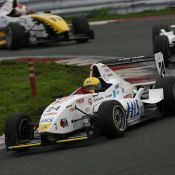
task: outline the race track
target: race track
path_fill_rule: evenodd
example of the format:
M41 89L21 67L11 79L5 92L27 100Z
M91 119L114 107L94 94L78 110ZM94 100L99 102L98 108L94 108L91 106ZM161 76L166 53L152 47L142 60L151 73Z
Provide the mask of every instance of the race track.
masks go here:
M154 20L149 19L143 20L124 22L112 23L107 25L103 25L93 26L92 27L95 31L96 39L87 43L83 44L75 44L75 42L67 43L60 43L56 46L37 47L31 48L25 48L21 50L17 51L0 50L0 57L15 56L38 56L45 55L43 56L66 55L92 55L101 56L99 55L106 56L123 56L152 55L152 45L151 34L152 26L158 24L168 24L170 20L167 18L161 20L159 17ZM173 18L171 21L175 21Z
M63 147L64 146L54 146L37 149L33 149L27 152L21 153L6 152L5 150L0 150L0 175L27 175L31 174L54 175L77 175L81 174L86 175L164 175L175 175L175 168L174 164L175 160L175 117L160 118L160 117L129 129L125 137L112 140L107 140L103 137L99 137L94 144L84 146L80 144L75 144ZM1 56L24 56L45 55L86 55L119 56L153 55L152 54L151 31L152 25L160 23L168 23L170 19L144 20L114 23L106 25L93 26L96 32L96 40L81 45L69 44L46 48L26 48L19 51L15 51L11 52L6 50L0 50ZM172 65L169 70L169 74L174 75L174 65Z

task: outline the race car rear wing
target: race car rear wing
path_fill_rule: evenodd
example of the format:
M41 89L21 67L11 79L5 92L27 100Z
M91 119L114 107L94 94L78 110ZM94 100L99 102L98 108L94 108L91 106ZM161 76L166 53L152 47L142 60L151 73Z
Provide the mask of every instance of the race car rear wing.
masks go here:
M165 67L163 54L160 52L158 53L156 53L155 56L155 61L156 67L158 72L161 77L161 78L165 77L166 73L166 71Z
M101 60L96 63L98 63L107 64L105 65L111 66L127 64L131 64L145 62L154 61L158 72L161 77L165 77L166 71L164 61L163 55L160 51L159 53L157 53L153 56L145 56L129 57L116 57L112 59L105 60Z
M148 57L144 56L139 56L135 57L115 57L111 59L105 60L101 60L96 63L100 63L105 64L109 66L118 65L125 64L136 63L143 62L154 61L154 57L152 56L146 56Z

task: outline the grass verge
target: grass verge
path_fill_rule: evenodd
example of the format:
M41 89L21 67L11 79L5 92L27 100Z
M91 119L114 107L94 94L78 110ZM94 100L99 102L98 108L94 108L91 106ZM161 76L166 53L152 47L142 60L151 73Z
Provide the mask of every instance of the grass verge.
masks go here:
M31 92L29 83L28 72L28 64L23 62L8 61L0 62L0 80L1 84L0 89L0 97L1 101L0 110L0 133L2 135L5 122L9 115L14 112L26 112L32 115L36 115L40 114L46 106L54 100L52 97L59 94L67 95L69 94L78 87L81 86L82 82L89 74L89 67L81 67L65 66L54 63L50 63L36 62L35 64L35 68L37 84L37 97L34 99L31 98Z
M111 12L111 10L107 8L101 8L103 9L99 9L93 10L89 12L85 15L91 21L109 20L116 19L122 19L129 18L142 17L157 16L170 15L175 14L175 9L172 8L168 8L160 10L149 10L141 12L136 12L125 14L120 14L113 12ZM67 20L65 21L71 22L72 19L73 18L66 15L65 17L63 14L63 17ZM127 12L127 9L126 10Z

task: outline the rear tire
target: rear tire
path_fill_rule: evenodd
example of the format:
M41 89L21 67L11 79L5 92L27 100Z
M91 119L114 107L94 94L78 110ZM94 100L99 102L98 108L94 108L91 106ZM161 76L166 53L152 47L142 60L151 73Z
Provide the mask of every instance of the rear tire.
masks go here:
M168 67L170 62L171 53L170 50L168 37L164 35L159 35L161 36L156 36L153 43L154 52L153 50L154 54L155 54L159 52L162 52L164 59L165 66Z
M16 113L12 115L8 118L8 119L5 125L5 143L7 152L9 150L8 147L17 145L19 142L26 141L30 140L33 136L33 128L31 122L31 120L26 114L22 113Z
M175 115L175 77L171 76L170 77L166 77L162 79L159 79L156 81L155 88L163 88L164 96L164 100L158 103L157 105L159 110L163 116L168 116Z
M101 104L98 111L98 118L97 123L99 127L100 128L102 133L105 137L110 139L123 136L125 134L127 127L127 120L125 112L123 107L118 101L112 100L110 101L106 101Z
M7 26L8 30L6 37L7 47L7 48L12 50L16 50L21 48L23 46L23 42L25 39L25 31L24 27L23 27L18 23L9 23L8 28Z
M78 37L79 35L80 39L79 37L76 41L79 43L80 42L87 42L89 38L90 39L94 39L94 34L93 30L90 30L90 26L88 21L86 17L82 16L78 17L77 17L72 20L72 30L74 35ZM85 38L83 38L84 35ZM80 37L82 36L82 38Z

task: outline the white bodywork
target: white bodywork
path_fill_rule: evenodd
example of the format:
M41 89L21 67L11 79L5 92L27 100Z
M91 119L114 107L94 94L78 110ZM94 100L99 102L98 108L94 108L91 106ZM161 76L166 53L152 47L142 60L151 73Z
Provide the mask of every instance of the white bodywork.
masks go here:
M12 22L16 22L18 23L25 28L25 31L28 31L30 34L29 40L31 44L33 44L37 43L37 38L45 38L49 35L48 34L45 29L44 25L41 22L40 24L33 20L31 16L32 15L23 15L19 17L13 17L9 16L10 13L13 9L13 1L15 0L7 0L5 4L0 8L0 29L4 29L7 28L8 24Z
M139 120L144 114L144 103L149 103L151 104L160 102L163 98L163 89L156 89L150 90L149 99L141 100L142 95L144 92L144 88L138 89L131 84L127 82L117 75L107 66L100 63L91 65L91 70L90 75L94 75L96 70L100 78L106 83L111 85L102 92L95 93L91 94L72 94L66 97L58 99L47 107L44 111L41 117L39 124L39 133L67 134L85 127L89 124L89 120L82 118L86 115L76 109L77 108L89 115L98 114L98 109L101 103L105 101L112 100L119 101L122 105L126 113L128 123L134 121Z
M167 32L163 29L160 30L160 35L164 35L168 37L170 47L173 47L175 44L175 36L174 32L175 26L170 26L171 30L168 32Z
M1 8L0 11L0 15L7 15L12 11L13 7L13 0L7 0Z

